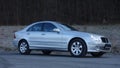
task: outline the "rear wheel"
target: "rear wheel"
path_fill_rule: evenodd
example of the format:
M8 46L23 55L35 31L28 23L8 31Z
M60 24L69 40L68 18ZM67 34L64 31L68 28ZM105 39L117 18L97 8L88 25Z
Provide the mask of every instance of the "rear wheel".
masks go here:
M100 57L105 53L103 52L94 52L96 53L92 53L90 54L94 57Z
M22 40L19 44L18 49L20 54L22 54L26 55L30 54L31 50L30 51L29 46L27 42L28 41Z
M42 50L42 51L44 55L48 55L53 51L46 50Z
M83 40L79 39L75 39L71 41L69 46L69 50L72 56L78 57L82 57L86 55L87 51L87 47Z

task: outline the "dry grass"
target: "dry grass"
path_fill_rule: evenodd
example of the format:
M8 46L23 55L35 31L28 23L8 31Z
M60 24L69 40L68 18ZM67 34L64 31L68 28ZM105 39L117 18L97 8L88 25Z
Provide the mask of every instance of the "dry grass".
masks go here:
M0 46L0 51L16 51L17 49L16 48L6 47Z

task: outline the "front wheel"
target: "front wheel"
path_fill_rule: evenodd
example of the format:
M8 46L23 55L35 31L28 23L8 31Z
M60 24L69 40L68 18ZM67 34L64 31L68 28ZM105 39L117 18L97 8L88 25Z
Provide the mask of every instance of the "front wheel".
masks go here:
M96 53L92 53L90 54L94 57L100 57L105 53L103 52L94 52Z
M27 42L27 41L24 40L20 42L18 48L20 54L22 54L26 55L30 54L31 50L30 51L29 46Z
M86 55L87 51L87 47L84 41L80 39L75 39L71 41L69 45L69 50L72 56L77 57L82 57Z

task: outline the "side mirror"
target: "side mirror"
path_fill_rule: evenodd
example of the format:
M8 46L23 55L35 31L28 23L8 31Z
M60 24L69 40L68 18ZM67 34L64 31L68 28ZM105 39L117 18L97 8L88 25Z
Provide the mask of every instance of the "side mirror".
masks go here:
M59 34L60 30L61 29L56 28L52 30L55 32L58 32Z

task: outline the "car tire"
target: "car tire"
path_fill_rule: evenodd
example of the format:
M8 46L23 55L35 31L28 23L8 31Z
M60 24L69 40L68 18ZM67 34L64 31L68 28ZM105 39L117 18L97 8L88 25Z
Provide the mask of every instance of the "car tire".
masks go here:
M94 52L96 53L92 53L90 54L94 57L100 57L105 53L103 52Z
M31 51L29 48L29 46L27 42L28 41L23 40L21 41L20 42L18 48L20 54L25 55L29 55Z
M49 54L53 51L46 50L42 50L42 53L45 55L51 55Z
M71 41L69 45L69 50L72 56L77 57L84 57L86 55L87 51L87 47L84 41L80 39L75 39Z

